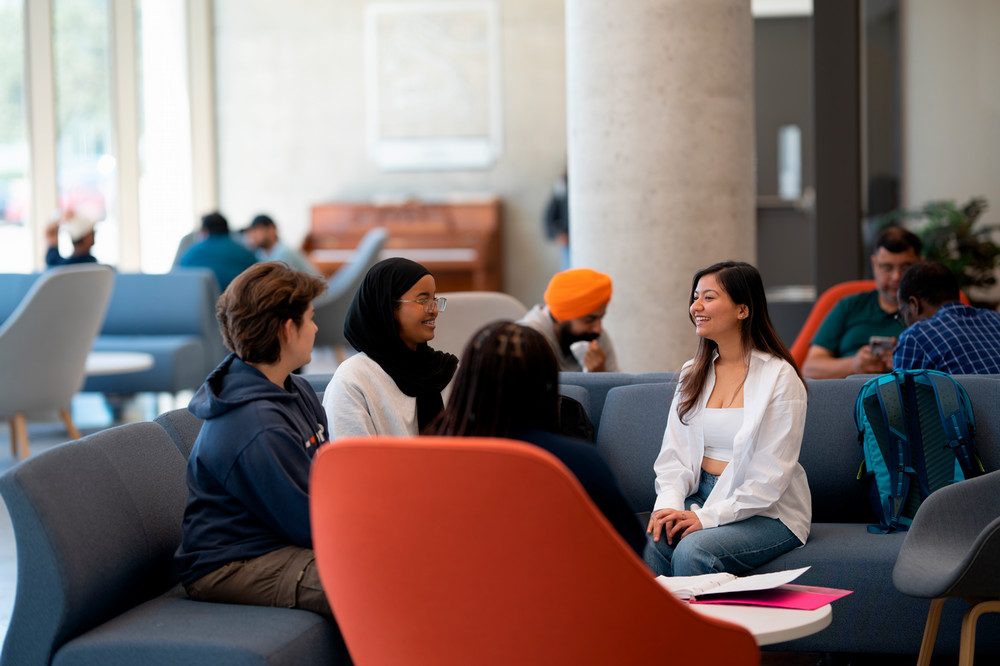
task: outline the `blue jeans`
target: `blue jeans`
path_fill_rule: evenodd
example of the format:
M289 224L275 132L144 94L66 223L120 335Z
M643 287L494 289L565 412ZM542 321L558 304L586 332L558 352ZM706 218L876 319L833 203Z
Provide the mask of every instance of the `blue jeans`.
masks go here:
M694 532L669 546L662 532L659 542L653 542L650 536L644 552L644 560L657 575L675 576L688 576L724 571L741 575L801 545L801 541L777 519L760 516L753 516L743 520ZM718 478L703 471L697 493L685 499L685 509L690 510L693 503L703 506Z

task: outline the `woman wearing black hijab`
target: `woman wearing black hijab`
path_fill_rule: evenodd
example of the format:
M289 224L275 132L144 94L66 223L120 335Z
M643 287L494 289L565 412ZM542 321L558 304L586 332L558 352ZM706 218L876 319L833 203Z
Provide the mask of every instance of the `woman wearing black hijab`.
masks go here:
M422 265L403 258L390 258L375 264L367 273L352 301L344 325L345 337L358 352L340 364L326 389L323 402L331 430L331 439L349 436L384 435L415 436L440 413L443 407L441 392L451 379L459 361L454 355L433 350L427 344L434 336L438 312L444 309L445 300L437 298L434 276Z

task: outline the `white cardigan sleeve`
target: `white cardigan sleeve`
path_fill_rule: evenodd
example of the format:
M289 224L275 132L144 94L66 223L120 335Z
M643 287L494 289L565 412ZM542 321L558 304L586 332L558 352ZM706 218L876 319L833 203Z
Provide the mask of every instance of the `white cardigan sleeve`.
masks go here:
M703 445L699 447L690 435L690 426L681 423L677 410L680 399L680 390L675 390L670 409L660 451L654 464L656 498L653 511L664 509L684 510L684 499L696 491L700 480L700 473L703 454ZM688 368L687 363L682 372Z

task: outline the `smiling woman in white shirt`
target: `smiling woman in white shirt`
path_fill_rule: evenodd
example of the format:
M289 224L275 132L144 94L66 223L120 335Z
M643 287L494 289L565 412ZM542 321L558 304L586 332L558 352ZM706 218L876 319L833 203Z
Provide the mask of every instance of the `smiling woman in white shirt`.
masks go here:
M403 258L390 258L378 262L368 271L353 299L345 319L345 337L358 352L339 365L326 389L323 402L333 438L376 435L415 436L440 413L443 407L442 391L454 374L459 360L453 355L432 349L428 344L434 337L438 314L445 309L446 299L437 297L434 277L423 265Z
M646 550L647 563L660 575L693 575L723 571L740 575L806 543L811 519L811 500L805 472L798 462L806 414L806 388L790 354L779 338L769 318L761 277L755 267L743 262L721 262L699 271L693 279L689 313L699 339L696 356L685 364L670 409L662 446L654 466L657 497L647 529L657 547Z

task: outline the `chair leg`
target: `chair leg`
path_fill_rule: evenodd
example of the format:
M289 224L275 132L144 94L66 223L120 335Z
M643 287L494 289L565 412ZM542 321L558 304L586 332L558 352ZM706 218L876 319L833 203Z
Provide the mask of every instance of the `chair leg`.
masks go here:
M13 416L10 420L11 440L11 453L13 458L18 459L24 459L28 457L29 447L26 418L25 414L19 413Z
M923 637L917 662L917 666L930 666L931 659L932 657L941 614L946 598L937 598L932 600L929 608Z
M347 354L343 346L338 344L333 347L338 364L338 365L344 362L347 358Z
M973 666L976 628L979 617L984 613L995 612L1000 612L1000 599L981 602L970 607L963 617L961 632L960 652L958 666Z
M67 409L60 409L60 414L70 438L74 440L81 438L81 434L73 422L71 412Z

